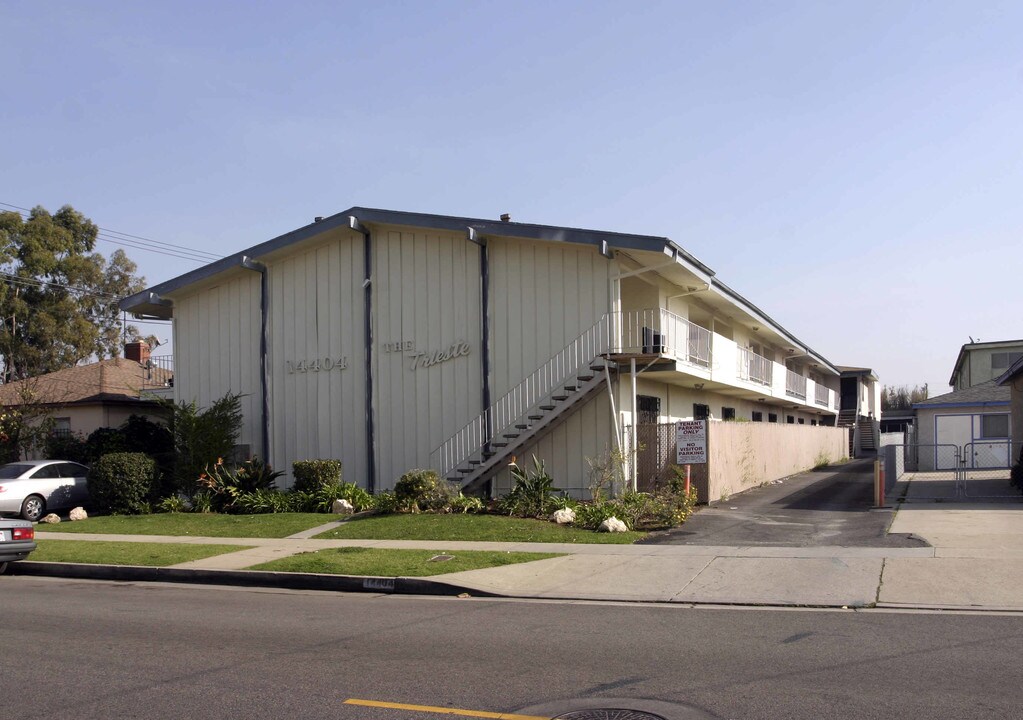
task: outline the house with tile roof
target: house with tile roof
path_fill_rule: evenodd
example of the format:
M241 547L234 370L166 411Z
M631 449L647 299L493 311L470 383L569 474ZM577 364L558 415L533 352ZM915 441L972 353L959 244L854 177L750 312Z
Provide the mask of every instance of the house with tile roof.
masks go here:
M131 415L159 416L158 397L170 398L173 391L173 374L168 364L150 356L148 344L137 342L125 345L125 357L103 360L69 368L11 383L0 385L0 408L17 408L29 404L42 409L55 421L55 432L80 434L86 437L100 427L120 427Z

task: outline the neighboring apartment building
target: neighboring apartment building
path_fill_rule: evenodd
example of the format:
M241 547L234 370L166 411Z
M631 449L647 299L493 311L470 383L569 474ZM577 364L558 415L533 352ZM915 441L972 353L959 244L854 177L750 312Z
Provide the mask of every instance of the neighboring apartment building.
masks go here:
M962 346L956 361L949 383L954 391L961 390L994 380L1003 374L1017 361L1023 357L1023 339L1012 341L978 342L967 343Z
M374 490L388 489L408 468L432 467L474 489L489 485L494 493L508 488L508 462L534 454L545 460L560 487L582 495L589 484L587 460L619 447L630 460L629 474L638 485L639 454L663 467L674 453L673 438L633 431L691 418L773 424L771 447L807 468L816 456L844 457L840 431L832 427L839 411L840 370L715 276L714 272L668 238L354 207L124 299L120 307L140 316L174 320L175 399L207 405L229 391L244 394L242 443L283 471L295 460L319 457L342 458L346 478Z

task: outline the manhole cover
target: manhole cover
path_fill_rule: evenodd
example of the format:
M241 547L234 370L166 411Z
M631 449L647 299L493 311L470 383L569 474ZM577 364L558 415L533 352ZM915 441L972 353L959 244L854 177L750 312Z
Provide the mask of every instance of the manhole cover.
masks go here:
M666 720L664 717L656 714L629 709L609 708L593 708L573 711L556 716L555 720Z

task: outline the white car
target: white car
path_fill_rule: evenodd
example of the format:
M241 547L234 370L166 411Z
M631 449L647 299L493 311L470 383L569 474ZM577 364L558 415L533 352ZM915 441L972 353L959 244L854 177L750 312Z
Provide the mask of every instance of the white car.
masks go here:
M9 562L23 560L37 547L34 538L34 528L31 523L21 520L13 520L0 518L0 575L5 571Z
M89 499L87 480L88 468L77 463L59 460L16 461L0 467L0 515L13 514L31 522L38 522L46 513L54 510L71 508L87 503Z

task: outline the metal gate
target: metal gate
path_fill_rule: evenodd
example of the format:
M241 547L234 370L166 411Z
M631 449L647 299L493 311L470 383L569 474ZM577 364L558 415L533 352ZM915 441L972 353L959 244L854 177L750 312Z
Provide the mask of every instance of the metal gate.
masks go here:
M890 488L896 481L905 481L900 501L959 501L985 499L1023 500L1023 496L1013 490L1009 482L1011 464L1008 441L981 441L969 443L961 447L953 444L936 444L890 445L883 448L886 479L886 487Z

